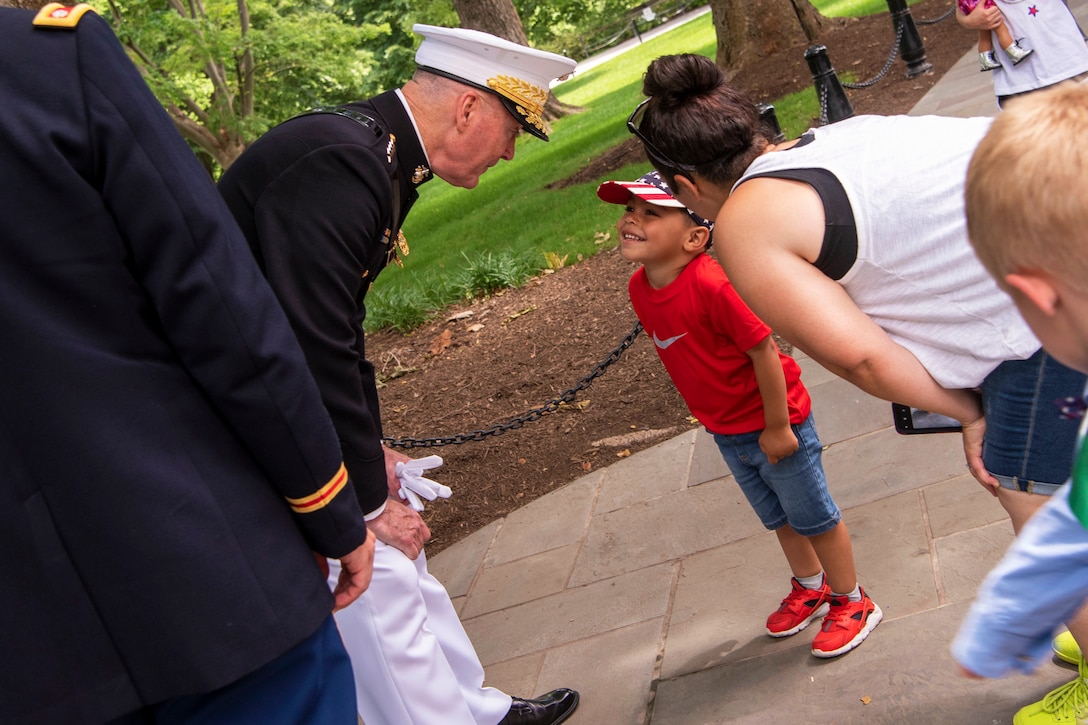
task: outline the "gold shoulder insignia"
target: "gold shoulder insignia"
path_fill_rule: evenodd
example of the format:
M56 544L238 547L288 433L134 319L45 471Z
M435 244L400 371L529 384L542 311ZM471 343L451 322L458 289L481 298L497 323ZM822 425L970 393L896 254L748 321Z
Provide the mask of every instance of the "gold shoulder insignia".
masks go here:
M74 29L85 13L94 11L89 5L81 3L74 6L64 6L57 2L53 2L43 6L32 22L34 26L43 27L63 28Z

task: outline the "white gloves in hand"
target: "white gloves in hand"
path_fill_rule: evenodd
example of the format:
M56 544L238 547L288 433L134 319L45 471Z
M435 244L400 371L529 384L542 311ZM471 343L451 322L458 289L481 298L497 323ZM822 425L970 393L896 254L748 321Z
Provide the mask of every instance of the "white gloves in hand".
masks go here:
M420 497L432 501L439 497L449 498L453 492L449 487L422 477L422 472L442 465L443 459L435 454L423 458L411 460L407 462L397 462L395 468L396 474L401 485L399 495L406 500L412 509L421 512L425 509Z

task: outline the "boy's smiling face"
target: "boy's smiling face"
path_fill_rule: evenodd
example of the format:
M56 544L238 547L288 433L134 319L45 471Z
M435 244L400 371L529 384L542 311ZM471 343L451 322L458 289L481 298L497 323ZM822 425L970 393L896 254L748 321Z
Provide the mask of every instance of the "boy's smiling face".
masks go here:
M622 215L617 223L621 254L627 259L652 267L665 265L686 264L692 255L684 243L690 241L695 230L700 229L684 209L654 205L631 194Z

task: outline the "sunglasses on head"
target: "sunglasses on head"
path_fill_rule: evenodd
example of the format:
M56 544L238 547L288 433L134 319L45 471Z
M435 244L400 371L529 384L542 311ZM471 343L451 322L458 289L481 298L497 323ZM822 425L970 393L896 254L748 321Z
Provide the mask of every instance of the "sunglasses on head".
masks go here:
M630 133L634 134L643 145L649 159L657 166L688 172L692 172L697 169L694 165L677 162L661 151L641 132L640 127L645 114L647 105L652 98L646 98L636 107L627 120L627 127Z
M634 134L642 143L649 159L655 167L673 170L676 174L690 179L692 173L696 172L699 167L707 167L734 158L746 147L729 149L715 157L705 160L697 166L693 164L677 162L659 149L640 130L646 111L647 105L653 98L646 98L636 107L627 120L627 127L630 133Z

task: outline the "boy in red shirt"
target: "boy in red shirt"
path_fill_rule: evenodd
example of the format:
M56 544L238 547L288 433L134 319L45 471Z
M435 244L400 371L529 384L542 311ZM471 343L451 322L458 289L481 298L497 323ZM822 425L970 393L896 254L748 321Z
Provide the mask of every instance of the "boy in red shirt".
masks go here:
M846 653L860 644L883 618L881 610L857 583L851 541L840 510L829 495L821 461L821 446L810 413L811 402L795 360L779 352L768 327L746 307L716 261L707 254L713 226L678 202L655 170L634 182L605 182L596 192L603 201L627 206L617 225L623 257L643 264L628 283L632 305L672 379L694 416L712 433L726 463L765 527L775 532L793 574L791 592L767 619L766 633L776 638L795 634L823 615L823 623L811 646L814 656L828 658Z

